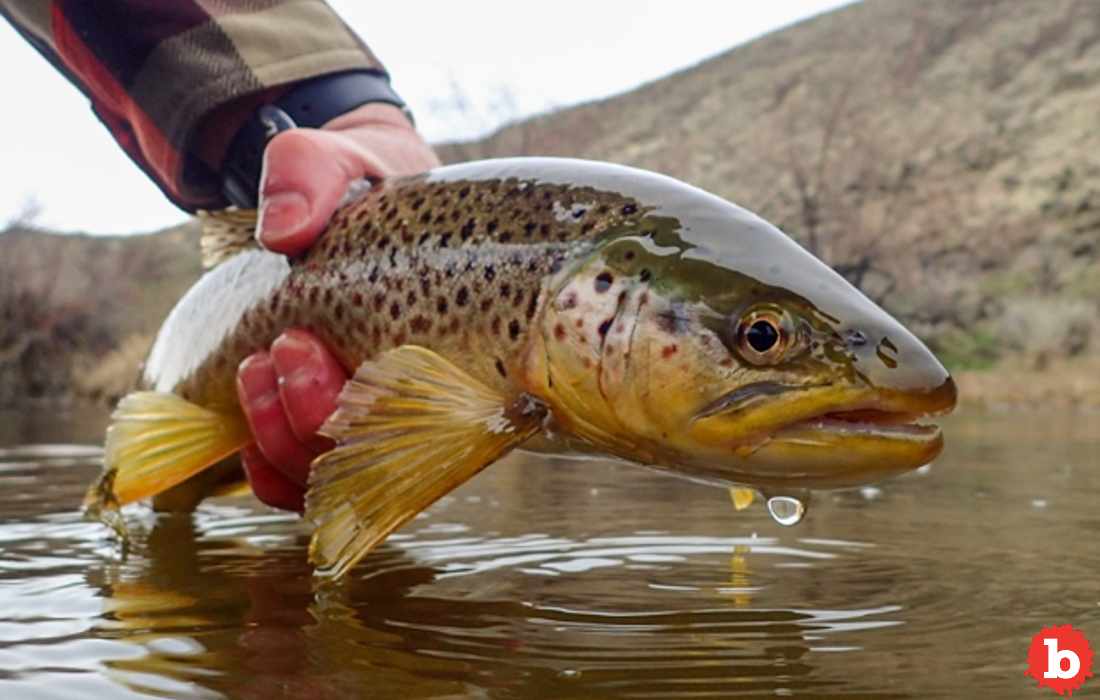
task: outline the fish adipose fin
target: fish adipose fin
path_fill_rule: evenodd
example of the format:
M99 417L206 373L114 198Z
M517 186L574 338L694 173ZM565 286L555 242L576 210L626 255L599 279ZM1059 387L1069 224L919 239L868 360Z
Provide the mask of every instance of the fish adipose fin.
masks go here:
M255 235L257 220L257 209L241 209L231 207L226 209L212 212L203 210L197 212L201 227L201 237L200 241L203 267L209 269L245 250L259 248Z
M143 391L126 395L114 411L107 433L103 475L89 490L84 505L90 516L106 519L120 506L162 493L238 450L251 440L246 421L239 412L222 413L198 406L174 394Z
M546 407L527 396L506 396L490 388L434 352L407 344L383 354L375 361L364 363L344 388L337 409L320 431L336 440L339 446L317 458L312 465L305 515L316 525L309 554L320 576L339 578L394 530L540 430Z

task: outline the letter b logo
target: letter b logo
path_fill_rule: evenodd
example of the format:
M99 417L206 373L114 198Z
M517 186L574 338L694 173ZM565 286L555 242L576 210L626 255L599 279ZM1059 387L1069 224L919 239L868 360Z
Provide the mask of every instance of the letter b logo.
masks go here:
M1043 643L1047 648L1047 668L1044 672L1043 677L1048 678L1068 679L1076 677L1080 669L1080 656L1075 652L1069 649L1058 650L1058 638L1043 638ZM1063 667L1063 660L1068 660L1068 664Z
M1082 632L1068 625L1061 625L1043 629L1032 638L1028 653L1028 668L1025 673L1037 680L1040 687L1046 686L1060 694L1071 693L1080 688L1087 678L1092 677L1093 652Z

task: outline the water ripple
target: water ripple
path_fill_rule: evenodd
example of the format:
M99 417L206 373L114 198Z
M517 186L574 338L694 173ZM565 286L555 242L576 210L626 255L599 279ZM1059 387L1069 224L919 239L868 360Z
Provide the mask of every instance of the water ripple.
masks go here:
M774 526L761 508L734 514L724 492L620 466L512 460L494 467L419 517L367 558L342 587L317 586L306 559L309 530L293 515L271 512L246 499L209 502L192 517L159 516L140 508L131 513L133 543L124 559L102 527L82 520L78 508L84 489L99 468L100 450L70 445L35 445L0 449L0 486L9 496L0 507L0 691L6 697L282 697L297 698L388 697L692 698L745 696L916 697L953 694L950 678L965 676L996 697L1022 694L1021 660L1031 635L1046 623L1067 622L1100 635L1100 598L1092 584L1100 559L1087 534L1099 531L1091 495L1100 490L1097 442L1083 439L1020 444L973 429L932 470L871 489L817 496L804 523L789 531ZM1051 557L1052 541L1066 552Z

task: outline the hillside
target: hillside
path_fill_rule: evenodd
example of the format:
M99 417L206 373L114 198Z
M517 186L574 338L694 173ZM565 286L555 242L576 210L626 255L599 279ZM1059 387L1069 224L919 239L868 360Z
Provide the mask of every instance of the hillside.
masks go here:
M445 161L512 155L561 155L613 161L664 172L729 198L775 222L917 330L955 370L999 366L1006 377L1033 376L1035 367L1058 366L1064 392L1100 400L1100 385L1077 380L1096 375L1100 357L1100 9L1095 0L871 0L792 26L628 93L512 124L480 142L440 145ZM0 315L0 397L65 394L72 382L47 359L69 355L78 393L112 395L121 384L116 366L129 371L163 314L198 271L193 232L184 229L147 236L87 239L15 230L0 235ZM1003 381L976 379L977 390L995 393ZM100 376L87 386L88 367L98 368Z
M512 125L480 143L447 145L440 150L448 160L521 154L563 155L614 161L667 173L737 202L770 219L910 323L956 367L985 366L1003 356L1024 353L1034 360L1083 353L1095 334L1100 276L1100 8L1093 0L869 0L779 31L630 93Z
M22 399L81 396L110 399L126 389L137 374L138 366L158 325L174 303L200 273L196 231L189 225L151 234L131 236L58 235L15 224L0 235L0 406Z

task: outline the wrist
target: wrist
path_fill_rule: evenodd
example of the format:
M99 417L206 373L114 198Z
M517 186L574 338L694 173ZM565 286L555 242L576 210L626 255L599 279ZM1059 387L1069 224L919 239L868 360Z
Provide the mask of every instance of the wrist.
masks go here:
M324 124L321 128L334 131L344 131L366 127L376 127L415 132L415 128L405 110L391 104L379 102L375 102L362 105L350 111L335 117Z
M366 123L413 131L412 117L403 102L392 89L386 75L373 71L352 71L317 77L287 88L277 99L263 103L238 130L229 144L220 169L224 195L229 202L243 208L256 207L264 151L269 140L281 131L297 127L337 129L342 130Z

